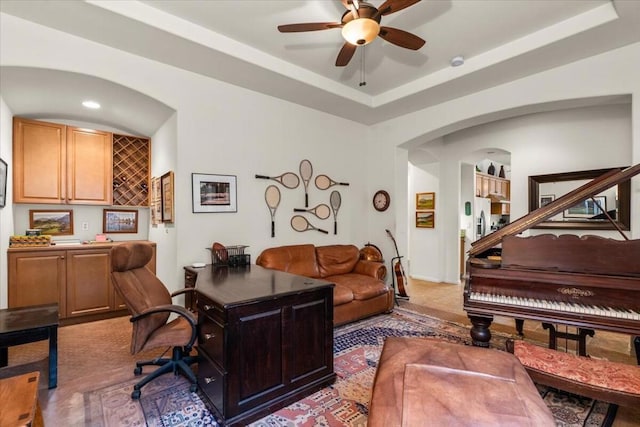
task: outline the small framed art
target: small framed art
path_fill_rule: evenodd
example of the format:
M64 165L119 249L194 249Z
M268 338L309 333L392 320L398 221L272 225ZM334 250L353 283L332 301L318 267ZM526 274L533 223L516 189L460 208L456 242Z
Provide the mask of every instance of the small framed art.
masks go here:
M138 210L125 210L103 209L103 233L138 233Z
M540 207L542 207L550 203L555 200L555 195L553 194L549 194L547 195L540 195L539 206Z
M416 228L435 228L435 212L431 211L427 211L425 212L416 212Z
M0 208L4 207L6 203L6 191L7 181L8 165L4 160L0 159Z
M563 218L583 218L588 219L599 215L603 215L606 210L606 197L602 196L594 196L595 202L591 199L587 199L563 211Z
M435 209L435 192L428 192L424 193L416 193L416 210L431 210Z
M170 171L161 176L160 181L161 191L162 213L162 222L174 223L174 173Z
M195 213L220 212L237 212L236 176L192 173L192 211Z
M73 235L73 210L29 210L29 229L39 229L42 235Z

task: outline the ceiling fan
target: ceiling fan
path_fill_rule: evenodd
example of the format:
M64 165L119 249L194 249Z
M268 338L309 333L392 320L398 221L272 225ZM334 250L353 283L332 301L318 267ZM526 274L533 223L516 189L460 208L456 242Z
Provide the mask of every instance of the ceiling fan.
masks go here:
M391 14L418 3L421 0L386 0L378 9L368 2L355 0L340 0L348 10L343 14L340 22L303 23L282 25L278 26L278 30L283 33L316 31L337 28L342 28L342 36L346 41L336 59L335 66L346 66L354 55L357 47L368 44L378 36L391 43L401 47L413 50L419 50L426 41L415 35L402 30L380 25L381 17Z

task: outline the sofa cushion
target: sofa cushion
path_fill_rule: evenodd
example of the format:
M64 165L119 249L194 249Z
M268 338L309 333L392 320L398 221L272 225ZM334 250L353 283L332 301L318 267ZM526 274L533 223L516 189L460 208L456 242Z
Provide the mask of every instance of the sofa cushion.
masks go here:
M344 304L348 304L354 300L354 295L352 291L349 287L342 285L336 283L333 289L333 305L336 306Z
M353 295L353 299L358 300L366 300L387 293L389 288L381 281L372 277L359 274L350 273L324 277L325 280L335 283L336 287L339 285L349 288ZM335 295L334 297L334 305L335 303Z
M330 245L326 246L320 246L316 247L317 261L321 278L325 278L331 276L344 274L352 272L360 256L358 248L353 245Z
M265 249L256 260L256 264L266 268L274 269L312 278L319 278L320 276L316 260L316 253L315 246L310 243L305 245L298 245L284 246Z

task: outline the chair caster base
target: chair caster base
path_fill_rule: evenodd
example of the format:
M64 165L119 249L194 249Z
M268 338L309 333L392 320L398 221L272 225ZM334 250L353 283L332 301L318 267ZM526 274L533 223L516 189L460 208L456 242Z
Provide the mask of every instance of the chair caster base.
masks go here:
M135 390L131 393L131 397L133 400L137 400L139 399L141 395L141 391L139 390Z
M137 375L141 375L142 371L142 367L139 367L139 366L135 368L133 372L134 372L134 375L139 376Z
M195 393L196 392L198 387L197 388L197 384L191 384L189 389L191 393Z

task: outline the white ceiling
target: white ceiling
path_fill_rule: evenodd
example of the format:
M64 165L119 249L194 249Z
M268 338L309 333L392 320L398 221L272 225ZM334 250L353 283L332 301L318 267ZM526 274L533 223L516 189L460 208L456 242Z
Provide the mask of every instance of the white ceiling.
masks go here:
M366 124L372 124L602 52L640 41L640 0L424 0L408 8L382 18L382 25L403 29L425 39L428 43L418 51L403 49L378 38L365 47L365 86L361 86L361 46L347 67L334 67L335 59L343 43L339 29L299 33L280 34L276 28L279 24L339 21L345 9L340 0L303 0L117 1L1 0L0 11L107 45L260 92ZM75 84L77 75L67 75L67 84L63 84L64 73L41 70L30 72L5 67L0 75L0 93L16 115L43 113L80 120L88 113L76 105L76 99L85 97L85 84ZM101 120L111 124L122 123L122 117L135 118L141 102L146 105L154 102L128 89L132 99L122 98L121 105L101 112ZM161 124L171 112L165 106L157 105L147 110L149 127ZM54 84L64 88L65 96L51 96L44 90L28 90L36 81L39 88ZM454 55L463 55L467 60L462 67L451 68L449 61ZM106 94L112 90L112 83L96 79L86 84L102 85ZM383 0L371 0L373 6L380 6ZM155 129L146 128L143 133L150 136ZM124 123L128 128L135 129L135 124Z

